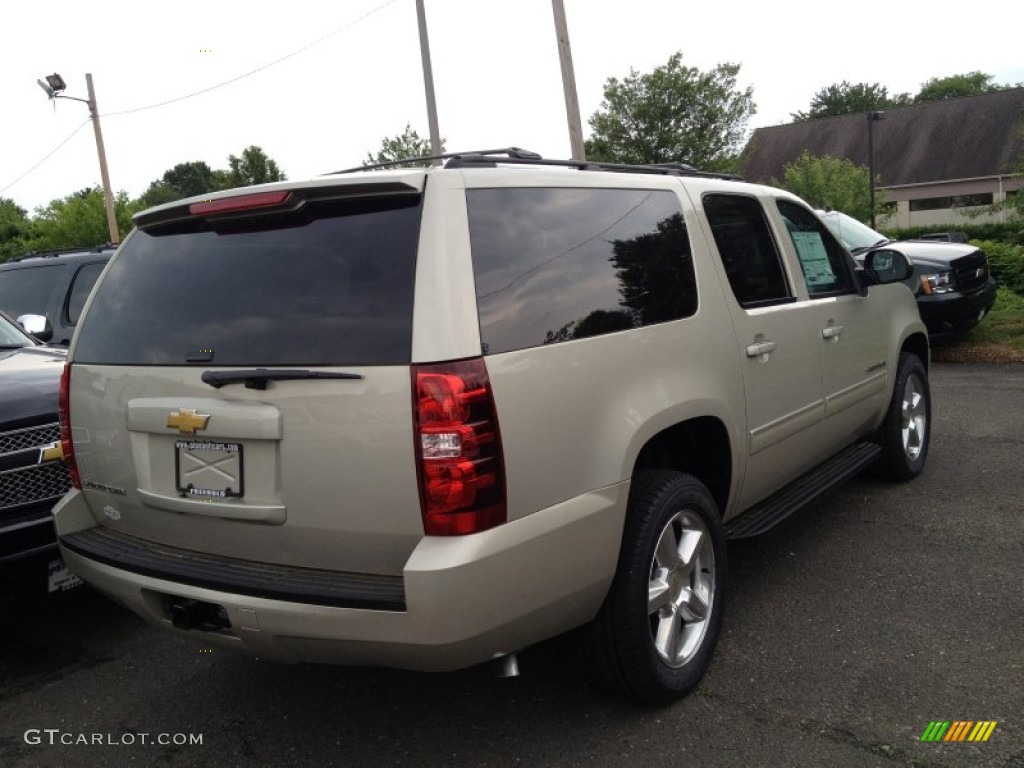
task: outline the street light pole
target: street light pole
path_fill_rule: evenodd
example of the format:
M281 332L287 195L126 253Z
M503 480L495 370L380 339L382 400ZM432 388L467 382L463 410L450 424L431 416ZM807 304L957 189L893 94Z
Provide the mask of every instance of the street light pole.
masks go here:
M111 244L116 245L120 242L120 238L117 224L111 187L97 105L91 73L86 73L88 96L88 104L93 125L99 160L109 234Z
M874 158L874 143L873 139L874 123L884 119L884 111L873 111L867 113L868 125L868 149L869 171L870 211L871 228L876 229L875 185Z
M74 100L87 104L93 125L99 161L110 243L115 246L120 243L120 238L115 214L113 197L109 177L99 116L91 73L86 73L86 79L89 98L83 99L62 94L67 86L59 74L55 73L37 81L40 86L52 101L58 98Z
M585 161L585 155L579 106L572 59L563 0L552 0L553 10L559 54L569 134L572 160Z

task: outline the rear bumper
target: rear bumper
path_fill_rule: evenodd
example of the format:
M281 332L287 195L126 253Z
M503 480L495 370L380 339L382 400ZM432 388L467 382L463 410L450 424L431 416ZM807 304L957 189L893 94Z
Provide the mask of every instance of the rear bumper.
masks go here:
M990 277L985 287L971 295L958 292L917 297L918 305L922 320L928 328L929 334L934 340L966 332L977 325L994 304L997 291L997 283Z
M100 553L98 530L81 493L71 492L55 510L62 555L72 572L153 623L171 628L167 598L183 598L223 606L231 626L222 630L187 629L203 642L239 647L255 655L286 662L304 661L441 671L467 667L525 647L589 621L599 609L615 571L629 483L620 483L573 499L482 533L460 537L424 537L409 558L398 586L402 601L388 607L345 607L346 603L309 602L308 584L291 587L275 578L268 581L276 585L260 594L251 579L232 582L232 568L244 561L221 561L217 578L204 581L174 577L164 548L152 546L153 557L145 560L145 543L133 538L132 557L124 560ZM337 574L351 600L359 588L349 575ZM368 583L381 588L380 578L368 577ZM259 570L259 564L244 563L247 568Z

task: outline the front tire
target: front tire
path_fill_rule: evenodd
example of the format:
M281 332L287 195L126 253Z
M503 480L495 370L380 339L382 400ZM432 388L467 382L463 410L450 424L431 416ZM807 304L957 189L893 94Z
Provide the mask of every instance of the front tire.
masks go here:
M725 535L713 496L698 479L682 473L658 470L639 470L634 477L617 571L602 609L585 634L588 654L599 677L612 688L646 703L665 704L680 698L699 682L709 665L722 623L726 569Z
M922 472L926 461L930 440L931 414L931 403L927 372L922 362L916 355L905 353L900 356L892 399L880 434L882 450L877 467L883 476L893 480L906 481L914 478Z

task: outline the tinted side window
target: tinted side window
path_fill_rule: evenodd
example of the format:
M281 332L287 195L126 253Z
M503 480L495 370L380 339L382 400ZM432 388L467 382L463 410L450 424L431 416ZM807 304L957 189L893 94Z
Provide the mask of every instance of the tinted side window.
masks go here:
M67 324L76 325L87 298L106 263L98 262L96 263L88 264L80 268L75 276L71 289L66 310Z
M807 209L791 201L779 199L776 203L799 258L807 290L811 297L850 292L854 289L845 254L842 248L817 215Z
M150 230L138 230L126 242L96 289L90 314L79 326L75 360L90 363L138 365L223 365L230 366L407 364L411 358L413 287L420 218L419 196L408 198L309 202L297 212L263 214L211 224L200 217Z
M697 291L689 239L677 197L671 191L549 188L469 189L467 200L483 351L489 354L588 337L687 317L697 311Z
M709 194L703 197L703 206L733 292L739 304L744 307L754 307L790 300L792 295L788 287L777 248L761 205L755 198L736 195Z
M0 271L0 308L14 318L24 314L32 314L45 315L49 306L50 298L56 284L60 279L67 265L61 264L19 268ZM55 324L55 318L50 318L51 324Z

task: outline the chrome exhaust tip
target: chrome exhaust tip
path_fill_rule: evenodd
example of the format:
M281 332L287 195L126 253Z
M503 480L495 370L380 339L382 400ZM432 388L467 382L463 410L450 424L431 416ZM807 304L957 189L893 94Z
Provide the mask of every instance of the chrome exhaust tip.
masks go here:
M496 657L497 667L497 675L501 678L507 678L518 677L520 674L518 662L518 658L516 653L512 653Z

